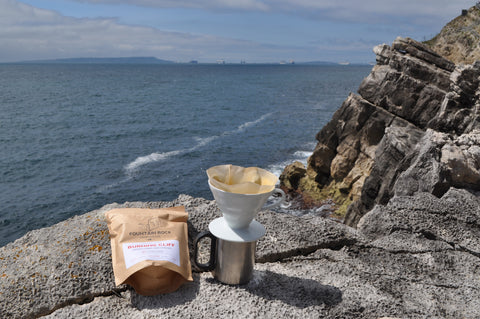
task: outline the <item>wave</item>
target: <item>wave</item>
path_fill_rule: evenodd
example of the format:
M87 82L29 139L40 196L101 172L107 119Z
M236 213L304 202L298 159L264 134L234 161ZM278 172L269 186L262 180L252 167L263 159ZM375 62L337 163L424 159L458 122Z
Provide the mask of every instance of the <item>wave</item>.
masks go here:
M316 143L309 143L304 145L302 150L295 151L292 155L287 158L286 160L272 164L267 167L267 170L271 172L278 177L281 175L286 166L291 164L296 161L301 162L306 168L308 159L312 154Z
M180 150L177 150L168 152L160 153L152 153L148 155L139 157L137 158L132 162L125 166L125 169L130 172L134 170L135 170L141 166L154 162L156 162L164 160L170 157L178 155L182 153L184 151Z
M256 120L249 122L244 123L239 126L238 127L234 132L241 132L247 128L257 124L263 121L273 114L274 113L268 113L261 116L261 117Z
M215 135L208 137L203 138L199 137L194 137L196 144L192 147L183 149L160 153L155 152L145 156L138 157L133 161L125 166L124 168L127 174L130 175L140 168L140 167L151 163L156 162L162 161L175 156L192 152L196 150L209 144L215 140L222 137L243 132L246 129L259 123L263 121L274 113L268 113L263 115L259 118L253 121L246 122L240 125L235 129L221 133L220 135Z
M297 151L293 154L294 158L304 159L307 159L311 156L313 152L311 151Z
M197 142L198 143L194 146L188 149L189 151L193 151L201 147L205 146L209 144L213 141L220 137L219 135L214 135L216 136L205 137L207 138L194 137L194 138Z

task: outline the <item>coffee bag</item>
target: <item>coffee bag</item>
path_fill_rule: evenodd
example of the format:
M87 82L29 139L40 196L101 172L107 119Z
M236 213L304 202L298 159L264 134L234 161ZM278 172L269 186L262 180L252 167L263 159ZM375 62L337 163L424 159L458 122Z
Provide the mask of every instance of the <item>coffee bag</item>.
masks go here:
M112 261L116 285L129 284L141 295L153 295L176 291L184 282L193 281L192 277L188 246L188 236L187 223L188 215L183 206L179 207L154 209L130 208L113 209L105 213L111 239Z

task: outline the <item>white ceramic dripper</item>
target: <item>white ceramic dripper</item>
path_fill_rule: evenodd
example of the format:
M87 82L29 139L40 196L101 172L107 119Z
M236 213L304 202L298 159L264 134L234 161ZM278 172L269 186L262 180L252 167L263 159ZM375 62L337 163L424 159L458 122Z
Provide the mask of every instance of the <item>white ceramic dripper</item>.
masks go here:
M274 189L269 192L254 194L243 194L227 192L223 190L219 189L212 185L209 180L209 186L219 208L228 226L233 229L242 229L247 228L260 210L265 209L270 209L278 206L285 200L285 193L281 190L277 188ZM270 196L275 192L281 195L274 203L264 206Z

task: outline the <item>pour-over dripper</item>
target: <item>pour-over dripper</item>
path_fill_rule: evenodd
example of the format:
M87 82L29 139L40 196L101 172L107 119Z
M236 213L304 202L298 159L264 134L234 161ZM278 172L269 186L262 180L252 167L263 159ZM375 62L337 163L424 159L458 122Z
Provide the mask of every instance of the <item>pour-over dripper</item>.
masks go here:
M240 229L247 228L260 210L265 209L270 209L279 205L285 199L285 195L283 191L276 188L266 193L252 194L243 194L227 192L223 190L219 189L212 185L209 180L209 186L216 201L217 205L222 213L225 220L228 226L233 229ZM274 192L280 193L281 197L277 201L270 205L264 206L268 199Z

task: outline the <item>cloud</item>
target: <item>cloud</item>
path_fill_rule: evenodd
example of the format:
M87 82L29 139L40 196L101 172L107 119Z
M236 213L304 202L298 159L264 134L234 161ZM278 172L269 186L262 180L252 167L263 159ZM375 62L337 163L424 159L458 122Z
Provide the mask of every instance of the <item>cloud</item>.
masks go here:
M345 0L341 1L335 0L267 0L272 7L274 3L283 10L295 10L295 8L300 8L303 10L315 11L319 12L323 11L340 15L354 16L355 15L368 14L380 15L378 14L395 15L415 15L419 14L437 16L450 16L453 10L458 12L458 6L463 4L468 7L473 5L472 1L464 0L455 1L447 0L364 0L360 1L356 0Z
M76 2L99 4L124 4L149 7L172 8L190 8L212 10L235 10L264 11L268 10L268 6L264 1L256 0L157 0L84 0L71 0Z
M13 24L17 25L28 24L34 19L37 23L50 23L57 20L62 17L51 11L39 9L31 6L20 3L14 0L0 0L0 24L8 26Z
M76 57L152 56L166 59L186 61L193 58L217 59L222 56L226 57L238 52L253 52L258 49L265 50L262 45L257 43L211 36L176 32L168 32L149 27L120 24L116 19L95 18L97 19L65 17L53 11L40 9L12 0L0 0L0 41L2 45L0 52L0 62L9 62L25 60ZM214 51L216 56L211 56Z
M321 19L338 20L346 22L382 23L391 19L395 20L423 22L428 23L438 20L444 20L460 14L460 7L468 8L475 4L470 0L385 0L307 0L71 0L85 3L122 4L151 7L159 7L192 8L215 11L224 10L241 10L269 12L303 16L307 16L313 19Z

